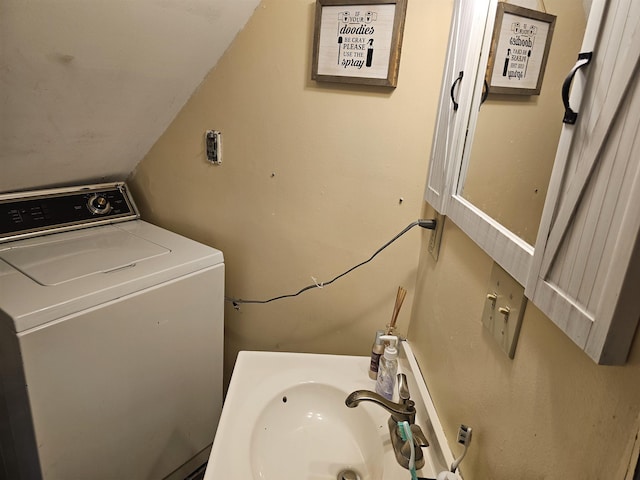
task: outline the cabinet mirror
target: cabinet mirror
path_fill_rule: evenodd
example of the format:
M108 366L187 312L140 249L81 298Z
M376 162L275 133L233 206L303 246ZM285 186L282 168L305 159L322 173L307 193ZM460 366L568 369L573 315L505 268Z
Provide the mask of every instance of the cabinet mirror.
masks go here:
M583 0L545 0L519 3L556 16L552 39L539 95L505 94L492 93L485 76L487 61L491 60L489 52L483 51L478 72L481 81L470 113L468 134L457 189L458 194L530 245L534 245L543 208L550 176L561 131L564 109L560 93L565 78L575 63L583 39L588 12ZM485 34L491 36L494 29L491 12ZM508 51L514 62L518 61L519 51L514 49Z
M606 0L512 0L506 3L493 0L455 0L449 44L427 182L425 198L438 212L447 216L518 282L525 286L531 269L535 243L553 165L555 161L561 133L567 131L563 122L563 111L569 103L579 109L586 75L577 69L578 53L593 51ZM504 85L492 93L489 85L503 82L495 82L495 65L504 64L508 51L500 51L491 58L494 27L498 23L500 32L496 45L501 45L503 30L518 29L529 17L524 16L521 24L503 18L496 22L499 5L502 12L524 9L531 15L554 16L553 31L541 83L534 90L506 92ZM487 65L493 65L493 76L487 81ZM575 77L573 86L566 81Z

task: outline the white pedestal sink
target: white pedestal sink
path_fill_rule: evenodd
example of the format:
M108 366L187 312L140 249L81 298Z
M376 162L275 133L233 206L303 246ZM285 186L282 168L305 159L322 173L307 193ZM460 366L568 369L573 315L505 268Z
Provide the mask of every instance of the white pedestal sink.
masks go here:
M307 478L337 478L339 473L348 470L355 472L363 479L372 478L382 478L384 450L383 443L380 439L377 424L365 410L353 411L344 407L344 391L326 383L306 382L285 389L273 398L264 408L254 424L249 449L252 472L256 478L273 479L283 478L283 472L306 472Z
M389 415L382 407L366 401L355 408L349 408L344 404L348 394L359 389L374 390L375 382L368 378L369 357L269 352L239 352L205 475L205 480L330 480L356 478L362 480L406 480L411 478L409 471L397 465L387 426ZM399 371L407 375L412 400L416 402L416 420L429 440L430 446L423 449L427 463L418 473L419 477L433 478L453 460L429 395L409 346L404 342L400 352Z

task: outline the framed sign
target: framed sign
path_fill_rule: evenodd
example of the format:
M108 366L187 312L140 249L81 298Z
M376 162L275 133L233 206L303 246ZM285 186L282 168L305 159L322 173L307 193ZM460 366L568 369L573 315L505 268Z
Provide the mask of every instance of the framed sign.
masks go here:
M496 17L487 69L486 81L489 86L488 93L494 93L524 95L539 95L541 87L555 24L556 16L522 7L499 2L497 8Z
M406 10L406 0L316 0L315 23L312 68L312 79L318 81L364 84L395 87L397 83L402 39Z

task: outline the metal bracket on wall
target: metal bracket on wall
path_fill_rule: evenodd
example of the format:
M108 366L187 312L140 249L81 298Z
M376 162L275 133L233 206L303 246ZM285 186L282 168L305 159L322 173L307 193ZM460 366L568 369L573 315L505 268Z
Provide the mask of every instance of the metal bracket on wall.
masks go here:
M502 349L510 358L514 358L516 346L527 301L524 295L524 288L495 262L491 274L491 275L482 318L483 325L489 330Z

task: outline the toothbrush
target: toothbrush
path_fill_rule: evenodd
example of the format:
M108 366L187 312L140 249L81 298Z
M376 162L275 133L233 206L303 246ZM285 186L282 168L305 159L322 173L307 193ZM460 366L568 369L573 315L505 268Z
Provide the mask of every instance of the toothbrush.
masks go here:
M413 437L409 423L406 421L398 422L399 429L402 440L409 442L410 446L410 457L408 467L410 471L412 480L418 480L415 465L415 449Z
M451 464L450 472L455 472L462 460L465 456L467 452L472 436L472 428L462 424L459 428L457 442L465 447L460 457L459 457Z

